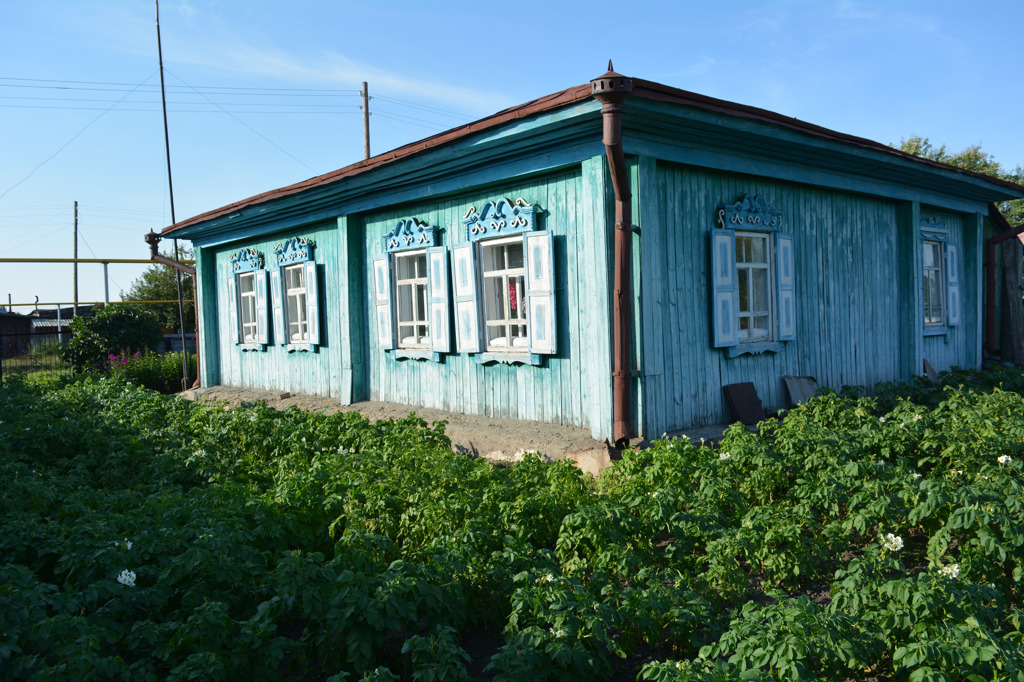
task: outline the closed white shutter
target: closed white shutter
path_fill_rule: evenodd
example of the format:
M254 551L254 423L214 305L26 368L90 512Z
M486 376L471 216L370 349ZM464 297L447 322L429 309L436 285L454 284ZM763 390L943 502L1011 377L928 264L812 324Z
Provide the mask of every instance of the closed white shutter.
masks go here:
M540 354L555 354L557 350L557 333L556 324L553 234L549 231L528 232L524 237L524 246L526 253L526 283L529 343L531 353Z
M457 347L459 352L480 353L480 336L475 263L474 246L471 242L452 247L452 257L455 303L455 323Z
M268 326L268 304L267 293L268 279L266 270L256 270L254 274L256 315L256 343L265 345L268 344L269 333Z
M428 308L430 336L430 345L432 352L447 353L451 351L449 311L449 291L448 252L445 247L431 247L426 249L428 273Z
M382 349L389 350L395 347L394 333L392 323L393 317L390 293L391 289L390 256L386 255L372 259L374 286L374 308L375 312L378 344Z
M286 345L288 341L284 334L284 325L282 303L283 295L281 289L282 284L281 281L280 268L274 268L271 272L270 278L274 327L274 331L276 342L281 345Z
M795 324L795 280L793 238L787 235L776 234L776 246L778 294L778 327L779 339L783 341L790 341L796 339Z
M235 344L239 344L239 320L237 310L237 297L235 276L233 274L229 276L227 284L228 311L229 319L228 323L231 343Z
M308 341L310 345L320 345L320 324L318 286L318 274L316 261L306 261L304 265L305 271L305 284L307 316Z
M961 305L958 266L957 249L956 245L945 243L947 291L947 325L956 326L961 324Z
M735 260L735 231L726 229L714 229L711 234L712 307L711 314L714 347L730 347L738 344L738 319L737 286Z

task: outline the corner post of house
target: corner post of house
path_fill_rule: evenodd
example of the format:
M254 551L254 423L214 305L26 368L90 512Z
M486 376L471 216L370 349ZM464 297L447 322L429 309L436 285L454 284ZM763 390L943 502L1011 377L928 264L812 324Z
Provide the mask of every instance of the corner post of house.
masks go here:
M339 244L338 252L340 280L340 331L346 342L341 343L341 366L339 395L342 406L368 398L366 347L365 342L367 334L365 311L369 294L364 275L362 231L361 222L357 216L339 216L337 220Z
M923 373L923 294L921 284L922 252L919 237L921 209L918 201L908 201L898 204L896 221L897 239L896 263L898 272L898 280L894 287L899 313L899 377L905 381Z
M202 386L207 387L218 385L220 381L220 348L218 335L216 256L204 248L195 246L195 309L197 318L197 354L202 354L197 359Z
M962 296L963 310L968 312L972 307L974 312L964 315L966 342L973 356L972 366L976 369L981 369L983 358L984 296L983 280L985 275L983 260L985 247L983 234L984 216L981 212L964 214L963 225L963 235L964 271L961 281L964 288Z

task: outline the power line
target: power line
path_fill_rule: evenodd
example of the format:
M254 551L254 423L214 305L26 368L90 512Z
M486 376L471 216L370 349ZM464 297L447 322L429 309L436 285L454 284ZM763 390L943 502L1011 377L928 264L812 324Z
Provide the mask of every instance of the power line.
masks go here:
M285 93L326 93L360 95L360 90L336 89L292 88L265 88L222 86L187 86L169 86L170 90L180 89L187 91L213 90L234 91L247 91ZM0 77L0 81L10 81L48 83L69 83L77 85L98 85L117 86L134 89L140 86L130 83L44 79L38 79L7 77ZM0 83L0 87L28 87L60 89L81 89L86 90L95 88L79 88L68 86L22 86ZM158 91L158 85L143 85L144 88L152 88Z
M50 156L40 163L34 168L26 176L3 192L0 196L1 199L21 184L27 180L40 168L54 158L108 112L117 105L113 103L110 107L94 118L84 127ZM127 98L131 93L130 91L121 101ZM153 73L145 80L147 81L152 77Z

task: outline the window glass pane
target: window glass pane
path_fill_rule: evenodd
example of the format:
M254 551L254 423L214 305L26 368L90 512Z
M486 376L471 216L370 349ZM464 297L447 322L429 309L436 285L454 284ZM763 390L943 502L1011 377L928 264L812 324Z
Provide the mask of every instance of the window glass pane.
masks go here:
M737 271L738 280L739 308L739 312L750 312L750 300L749 291L750 287L749 274L750 270L746 268L742 268Z
M752 292L753 306L752 310L758 312L767 312L769 308L769 293L768 289L769 283L769 272L765 269L757 269L751 271L752 281Z
M253 292L255 287L254 283L255 277L252 273L238 275L239 291L243 294Z
M755 263L767 263L766 242L765 238L753 238L751 241L751 247L750 262Z

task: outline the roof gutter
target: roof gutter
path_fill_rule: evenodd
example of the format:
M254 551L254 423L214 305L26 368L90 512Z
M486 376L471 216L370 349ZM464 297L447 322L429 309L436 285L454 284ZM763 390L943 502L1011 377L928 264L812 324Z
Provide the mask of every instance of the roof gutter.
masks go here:
M630 335L632 323L631 300L631 256L632 238L631 191L622 142L622 121L623 103L632 91L632 80L613 71L610 60L608 72L591 82L593 96L602 103L603 137L615 198L614 267L613 294L613 437L616 445L621 447L627 444L631 434L630 365Z
M1002 228L998 234L986 240L985 249L986 285L985 317L986 331L986 349L990 354L994 355L1000 352L1000 347L995 338L996 317L996 244L1006 241L1024 233L1024 224L1013 229L994 204L989 206L989 217L997 227Z

